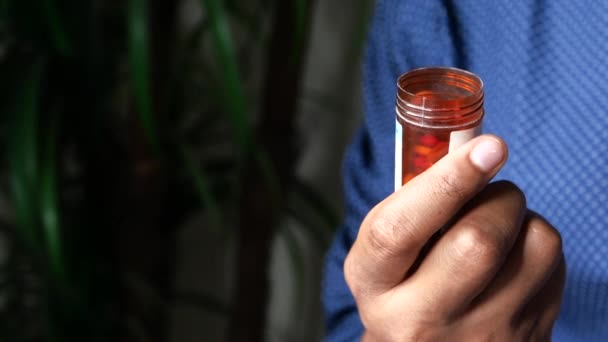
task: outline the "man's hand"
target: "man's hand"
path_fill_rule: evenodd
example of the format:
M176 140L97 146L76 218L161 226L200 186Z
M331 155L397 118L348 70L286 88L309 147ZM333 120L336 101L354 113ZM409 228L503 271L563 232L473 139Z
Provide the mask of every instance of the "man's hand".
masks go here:
M552 226L539 216L527 210L524 194L514 185L505 181L486 185L506 161L507 149L501 140L491 135L477 138L445 157L426 172L418 176L378 205L367 215L344 265L346 280L356 300L361 318L366 330L363 341L525 341L550 340L551 330L559 311L565 275L565 269L560 235ZM430 246L428 241L441 229L443 234Z

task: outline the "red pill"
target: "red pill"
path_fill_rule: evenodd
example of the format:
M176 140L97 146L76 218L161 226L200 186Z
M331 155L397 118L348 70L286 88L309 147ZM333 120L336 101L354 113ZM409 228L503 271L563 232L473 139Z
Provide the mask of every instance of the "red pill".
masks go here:
M424 170L428 169L431 165L427 158L423 157L419 156L421 157L416 157L414 160L414 166L419 169Z
M419 140L422 145L432 147L436 145L438 141L438 140L434 135L428 134L426 134L421 137L420 138Z
M426 156L431 163L435 163L448 153L449 144L447 142L439 141L437 144L430 153Z
M414 147L414 152L419 155L422 156L427 156L434 150L430 147L422 146L420 145L418 145Z

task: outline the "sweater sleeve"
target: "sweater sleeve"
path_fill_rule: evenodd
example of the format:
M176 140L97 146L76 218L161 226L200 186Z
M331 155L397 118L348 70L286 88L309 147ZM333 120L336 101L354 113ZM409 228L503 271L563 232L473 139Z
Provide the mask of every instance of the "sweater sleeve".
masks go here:
M344 279L343 268L344 259L356 237L360 224L370 209L391 193L394 183L394 143L395 121L394 109L397 77L411 68L426 65L458 65L457 56L450 48L452 39L445 1L413 0L378 0L368 40L364 64L364 100L365 120L347 151L343 166L344 193L346 200L346 212L343 223L339 229L326 258L322 290L326 327L326 341L357 341L364 330L359 318L356 305Z

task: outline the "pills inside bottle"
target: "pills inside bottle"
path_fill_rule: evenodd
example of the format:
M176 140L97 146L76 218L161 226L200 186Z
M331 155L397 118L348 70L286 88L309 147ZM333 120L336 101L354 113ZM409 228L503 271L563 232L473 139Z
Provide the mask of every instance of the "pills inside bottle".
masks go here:
M480 134L482 120L484 113L483 105L484 99L483 84L480 78L471 72L455 68L443 67L431 67L413 70L401 76L398 81L396 113L397 121L395 159L395 190L426 170L448 153Z

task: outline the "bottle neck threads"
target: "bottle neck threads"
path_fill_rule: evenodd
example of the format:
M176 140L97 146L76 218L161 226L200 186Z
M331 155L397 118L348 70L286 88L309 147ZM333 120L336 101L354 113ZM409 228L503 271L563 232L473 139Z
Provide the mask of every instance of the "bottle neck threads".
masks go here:
M401 76L398 81L397 101L396 110L397 117L401 124L411 124L426 128L449 129L463 129L474 126L481 120L484 114L484 101L483 82L474 74L461 69L444 67L430 67L413 70Z

